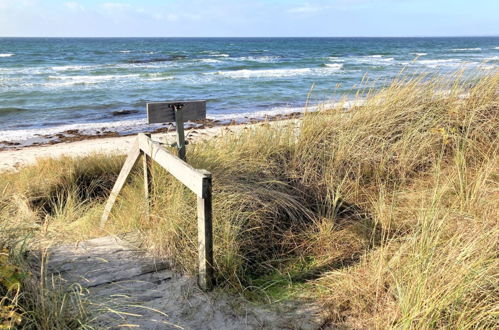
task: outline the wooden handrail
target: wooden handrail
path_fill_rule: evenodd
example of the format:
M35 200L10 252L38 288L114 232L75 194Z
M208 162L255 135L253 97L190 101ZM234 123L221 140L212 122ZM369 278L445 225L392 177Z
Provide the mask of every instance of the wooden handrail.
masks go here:
M144 157L144 178L145 182L144 186L146 199L148 199L152 184L150 167L151 159L156 162L197 195L198 241L199 266L198 283L201 288L206 291L211 290L213 286L213 253L212 230L212 176L208 171L196 169L178 157L172 154L159 143L154 141L148 136L141 133L137 137L130 150L105 206L103 214L101 218L100 227L104 227L109 218L112 208L132 169L141 155Z

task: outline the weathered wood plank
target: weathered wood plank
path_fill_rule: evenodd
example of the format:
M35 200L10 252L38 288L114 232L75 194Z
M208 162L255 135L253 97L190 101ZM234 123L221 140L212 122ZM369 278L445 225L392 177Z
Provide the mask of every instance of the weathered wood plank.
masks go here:
M196 169L169 152L157 142L153 141L142 133L138 135L139 145L140 149L148 155L155 161L169 172L198 196L204 198L205 194L203 187L203 180L206 176L205 172Z
M198 197L197 205L198 229L198 252L199 266L198 283L202 290L208 291L212 289L214 284L213 271L213 252L212 229L212 181L211 174L207 172L204 172L206 176L203 180L203 190L205 191L204 198Z
M145 152L141 151L141 152L143 159L144 186L144 194L146 202L146 205L147 217L150 218L150 214L152 203L151 197L152 191L152 159ZM152 134L145 134L146 136L150 138Z
M158 123L175 122L175 113L174 109L169 107L172 104L184 104L181 110L184 121L193 120L200 120L206 118L206 101L202 100L198 101L177 101L159 102L147 103L147 107L148 123Z
M113 206L121 190L125 183L127 178L138 159L140 155L140 151L138 141L138 139L134 141L134 142L129 152L124 164L116 181L114 185L105 207L101 219L100 225L101 229L104 226L108 219Z
M177 143L178 157L185 162L186 162L186 148L185 144L184 127L183 123L184 123L183 115L182 110L177 110L175 115L176 123L177 139Z

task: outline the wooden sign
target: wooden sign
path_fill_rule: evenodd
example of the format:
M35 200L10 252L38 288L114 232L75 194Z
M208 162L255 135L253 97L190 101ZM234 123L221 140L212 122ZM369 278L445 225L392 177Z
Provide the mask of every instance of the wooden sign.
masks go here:
M182 111L182 122L196 120L206 119L206 100L200 100L198 101L177 101L161 102L147 103L147 110L148 122L149 124L156 123L161 123L176 122L176 109Z

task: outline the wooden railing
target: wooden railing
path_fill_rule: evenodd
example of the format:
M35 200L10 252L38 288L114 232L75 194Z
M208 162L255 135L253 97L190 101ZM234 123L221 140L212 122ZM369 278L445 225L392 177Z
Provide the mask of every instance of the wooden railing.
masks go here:
M213 286L213 253L212 230L212 180L211 173L204 170L199 170L194 168L178 157L172 154L159 143L152 140L149 135L143 134L139 134L134 142L117 179L106 204L101 220L100 225L102 228L108 220L113 206L131 171L141 155L143 156L144 172L144 185L145 195L149 207L150 203L150 194L152 185L151 174L152 159L156 162L197 195L198 248L199 270L198 279L198 283L201 288L206 291L211 290Z

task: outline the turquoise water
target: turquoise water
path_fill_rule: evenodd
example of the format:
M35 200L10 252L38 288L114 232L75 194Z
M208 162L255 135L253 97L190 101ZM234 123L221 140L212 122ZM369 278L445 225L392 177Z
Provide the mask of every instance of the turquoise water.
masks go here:
M61 132L69 129L126 131L145 123L145 102L178 99L207 99L208 117L221 120L291 112L303 106L312 85L311 102L333 101L342 95L352 95L365 73L381 82L393 78L404 67L408 72L453 71L461 67L491 69L499 65L499 37L477 38L262 38L241 39L221 38L200 39L168 38L114 38L90 39L0 38L0 141L31 141L41 134ZM120 110L129 110L126 115L116 115Z

